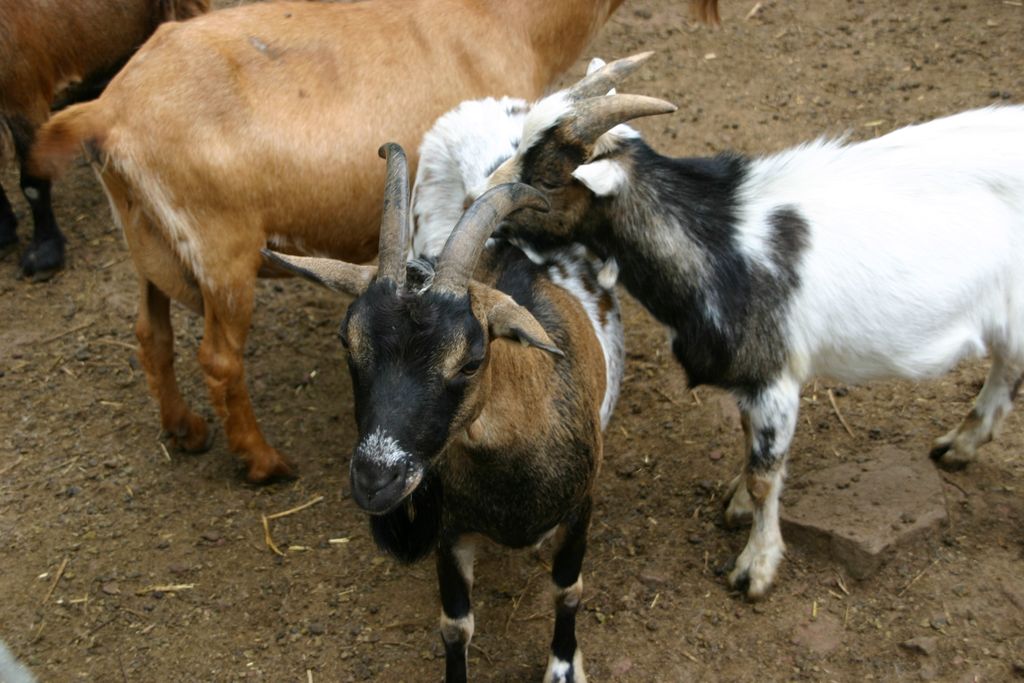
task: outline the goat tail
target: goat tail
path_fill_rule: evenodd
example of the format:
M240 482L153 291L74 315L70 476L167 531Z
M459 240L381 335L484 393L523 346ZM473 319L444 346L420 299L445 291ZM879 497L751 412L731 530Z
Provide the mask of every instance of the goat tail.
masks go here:
M38 130L29 156L28 165L29 172L37 177L49 179L55 179L61 175L71 163L76 158L84 151L94 160L100 157L107 133L107 128L101 117L97 101L70 106L53 117Z

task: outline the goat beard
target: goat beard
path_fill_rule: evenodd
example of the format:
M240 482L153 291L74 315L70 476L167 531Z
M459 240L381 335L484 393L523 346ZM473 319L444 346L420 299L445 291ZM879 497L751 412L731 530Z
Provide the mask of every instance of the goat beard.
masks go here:
M413 563L429 555L436 547L440 535L443 498L443 492L440 478L428 469L419 485L404 502L387 514L370 516L371 532L378 547L403 563Z

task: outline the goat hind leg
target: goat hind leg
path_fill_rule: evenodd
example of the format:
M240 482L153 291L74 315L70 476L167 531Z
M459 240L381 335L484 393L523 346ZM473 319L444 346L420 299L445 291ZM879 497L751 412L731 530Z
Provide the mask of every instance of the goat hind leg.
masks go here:
M737 559L728 580L732 587L743 592L749 600L757 600L764 596L770 588L785 550L779 523L779 498L785 473L785 459L796 425L799 403L799 384L792 381L781 381L742 403L741 407L750 421L751 445L746 471L746 486L753 508L751 531L746 546Z
M199 361L202 366L213 406L224 422L230 449L241 456L248 466L247 479L253 483L268 483L275 480L295 478L295 468L265 440L254 414L244 377L243 350L251 320L254 292L255 268L250 278L231 282L218 282L215 288L203 287L203 298L205 322L204 336L199 349Z
M152 283L143 278L138 318L136 326L136 336L139 342L139 356L151 390L159 405L162 427L176 446L188 452L199 453L208 450L212 442L212 434L203 418L193 412L181 396L174 371L173 332L170 319L170 302L167 296Z
M992 366L985 384L976 399L973 408L957 427L935 441L929 457L944 470L961 470L974 460L976 449L993 439L1007 414L1011 411L1024 374L1024 361L1012 361L1001 354L994 354Z
M20 165L20 188L31 209L33 220L33 237L22 255L21 266L23 275L37 281L47 280L64 266L65 239L59 230L53 210L51 198L51 179L36 176L28 170L27 162L37 127L46 118L32 120L17 117L9 122L16 152Z

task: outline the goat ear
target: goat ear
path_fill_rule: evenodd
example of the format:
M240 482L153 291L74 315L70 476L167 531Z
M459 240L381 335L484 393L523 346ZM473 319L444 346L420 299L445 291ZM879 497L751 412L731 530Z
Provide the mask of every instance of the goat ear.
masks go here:
M376 274L377 270L376 266L362 266L328 258L295 256L283 254L262 248L261 254L272 264L333 290L354 296L359 296L365 291Z
M563 352L556 346L546 331L527 309L519 305L505 293L472 281L469 286L469 293L474 307L486 321L492 340L501 337L518 341L524 345L537 348L557 356L564 356Z
M571 174L597 196L609 196L617 194L627 183L628 175L620 163L611 159L603 159L578 166Z

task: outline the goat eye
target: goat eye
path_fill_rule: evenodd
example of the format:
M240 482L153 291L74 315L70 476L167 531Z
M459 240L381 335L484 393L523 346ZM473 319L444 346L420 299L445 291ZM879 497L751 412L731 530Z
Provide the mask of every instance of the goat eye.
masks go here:
M552 181L544 179L538 179L534 182L537 188L545 191L553 191L558 189L562 186L559 183Z
M482 360L472 360L463 365L459 372L464 376L470 377L476 374L482 364Z

